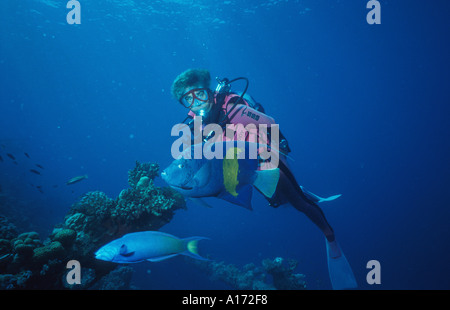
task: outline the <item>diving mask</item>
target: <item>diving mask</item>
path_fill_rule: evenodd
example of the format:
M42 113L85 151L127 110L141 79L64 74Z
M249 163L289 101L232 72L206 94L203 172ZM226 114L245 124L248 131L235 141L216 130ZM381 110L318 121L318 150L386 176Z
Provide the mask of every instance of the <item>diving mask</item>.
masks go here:
M199 106L203 104L209 100L209 90L206 88L197 88L190 90L181 96L180 102L184 107L189 108L193 107L194 106Z

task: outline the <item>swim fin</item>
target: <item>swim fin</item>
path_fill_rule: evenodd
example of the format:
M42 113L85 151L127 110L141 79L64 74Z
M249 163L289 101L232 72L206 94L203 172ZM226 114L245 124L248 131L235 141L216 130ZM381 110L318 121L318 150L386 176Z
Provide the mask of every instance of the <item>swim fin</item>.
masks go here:
M332 286L334 290L338 290L356 288L357 284L352 270L345 256L336 240L332 242L328 242L326 239L327 257L329 274Z

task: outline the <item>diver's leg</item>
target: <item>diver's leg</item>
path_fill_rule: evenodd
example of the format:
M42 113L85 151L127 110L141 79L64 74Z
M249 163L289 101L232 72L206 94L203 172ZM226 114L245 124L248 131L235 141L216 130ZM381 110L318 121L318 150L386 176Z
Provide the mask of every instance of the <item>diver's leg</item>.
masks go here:
M291 204L294 208L304 213L323 233L328 241L331 242L335 240L334 232L330 225L327 221L325 216L322 210L314 203L306 199L299 186L293 182L286 175L283 170L280 170L280 178L276 193L276 197L281 197L285 198L283 202L287 202Z
M327 240L330 242L335 241L334 232L327 220L326 221L325 215L321 209L313 202L308 199L303 192L287 166L280 164L280 178L274 195L271 199L266 197L272 207L278 207L284 204L289 203L296 209L304 213L322 232Z
M298 210L302 212L321 229L326 238L327 260L330 278L333 289L341 289L356 288L357 284L351 267L335 238L333 230L327 221L323 212L314 202L308 199L303 192L288 168L280 160L280 178L274 198L279 198L282 204L288 202Z
M327 221L323 212L314 201L310 200L303 192L287 164L284 157L280 157L278 165L280 175L276 190L274 194L271 198L266 197L271 207L278 207L285 204L290 203L293 207L302 212L322 231L328 241L331 242L335 240L334 232L333 230Z

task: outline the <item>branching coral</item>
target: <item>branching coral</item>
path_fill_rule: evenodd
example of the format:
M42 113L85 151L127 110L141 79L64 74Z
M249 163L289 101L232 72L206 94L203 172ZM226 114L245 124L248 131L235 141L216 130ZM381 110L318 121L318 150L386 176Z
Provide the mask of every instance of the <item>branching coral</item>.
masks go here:
M153 180L157 175L158 177L159 169L159 165L156 163L141 163L138 161L136 161L136 165L134 169L128 171L128 182L131 188L136 188L137 184L138 184L142 177L146 177L150 180Z

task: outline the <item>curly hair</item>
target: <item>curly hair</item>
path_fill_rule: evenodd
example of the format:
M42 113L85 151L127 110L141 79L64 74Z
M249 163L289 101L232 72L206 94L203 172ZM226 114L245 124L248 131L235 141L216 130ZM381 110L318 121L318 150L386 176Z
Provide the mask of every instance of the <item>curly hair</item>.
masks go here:
M195 86L207 88L210 88L211 77L209 71L205 69L188 69L176 77L172 85L171 90L172 94L176 100L180 100L181 97L184 93L186 88L191 86Z

